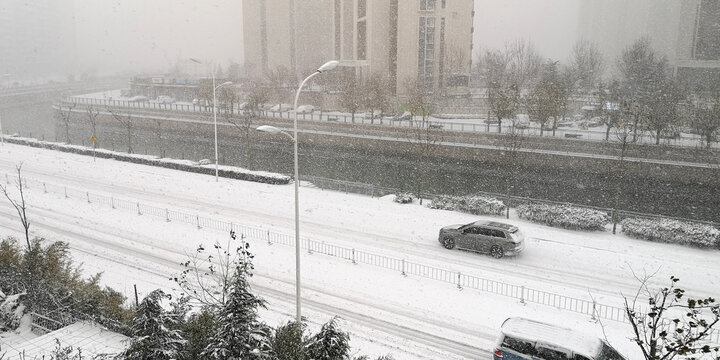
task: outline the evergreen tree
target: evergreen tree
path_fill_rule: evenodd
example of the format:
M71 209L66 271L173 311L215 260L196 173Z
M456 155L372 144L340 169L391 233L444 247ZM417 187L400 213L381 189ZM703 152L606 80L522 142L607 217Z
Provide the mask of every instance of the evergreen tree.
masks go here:
M184 359L192 360L201 358L201 354L205 348L209 345L213 333L217 326L217 319L211 308L203 308L200 312L191 314L182 324L182 329L187 341L184 348Z
M150 359L163 360L175 359L181 356L181 350L186 342L181 331L177 329L178 325L178 320L176 315L165 311L161 304L162 299L168 297L163 291L158 289L153 291L143 299L138 308L131 327L132 336L129 347L124 354L124 358L128 360L136 359L141 360Z
M231 281L231 291L218 316L218 329L203 353L203 358L210 359L269 359L271 352L269 341L270 333L270 328L259 321L257 311L259 307L265 308L265 302L250 291L250 285L248 279L252 274L251 256L247 249L248 243L246 247L238 250L243 255L236 268Z
M316 360L339 360L346 359L350 350L349 341L349 334L341 330L338 326L336 320L338 318L334 317L321 327L320 332L313 336L309 341L307 348L308 358Z
M299 324L294 321L289 321L288 323L277 328L274 335L271 340L271 346L276 360L302 360L307 359L305 348L306 341L303 337L304 329L303 324Z

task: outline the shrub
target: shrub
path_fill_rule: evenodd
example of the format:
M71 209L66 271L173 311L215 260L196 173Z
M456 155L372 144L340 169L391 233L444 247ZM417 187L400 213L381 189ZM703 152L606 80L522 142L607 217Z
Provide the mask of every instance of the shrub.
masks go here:
M405 192L401 192L396 195L396 196L394 200L395 202L403 204L412 203L413 199L414 201L414 196L410 193Z
M433 209L450 210L456 210L457 206L458 197L448 196L442 195L434 198L428 206Z
M146 165L162 167L183 171L214 175L215 171L214 166L209 166L199 165L187 160L161 159L155 156L148 155L132 154L101 149L94 150L90 147L43 141L29 138L13 137L7 137L6 141L17 144L83 155L93 155L98 157ZM221 166L218 170L219 176L241 180L258 182L270 184L288 184L292 178L285 175L260 171L254 171L235 167Z
M438 196L428 205L430 208L446 210L455 210L478 215L502 215L506 209L506 205L502 201L492 197L480 196L471 197L467 196L463 197L451 196Z
M501 201L495 198L480 196L476 196L474 197L463 197L459 199L457 210L478 215L502 215L506 208L505 204Z
M609 217L606 212L598 210L572 206L565 204L560 205L546 204L521 204L516 210L519 218L556 227L579 230L604 230L605 225L609 222Z
M126 297L109 287L101 287L99 273L87 279L83 279L80 267L74 264L70 256L68 244L63 242L47 242L43 239L33 239L30 249L21 249L14 238L8 238L0 241L0 290L8 295L24 293L21 301L25 311L37 311L43 313L54 313L59 316L70 314L74 315L80 313L115 330L123 331L121 323L131 319L131 312L123 306Z
M704 247L720 246L720 230L709 225L695 223L668 219L653 219L627 218L621 221L622 228L622 232L632 237L652 241Z

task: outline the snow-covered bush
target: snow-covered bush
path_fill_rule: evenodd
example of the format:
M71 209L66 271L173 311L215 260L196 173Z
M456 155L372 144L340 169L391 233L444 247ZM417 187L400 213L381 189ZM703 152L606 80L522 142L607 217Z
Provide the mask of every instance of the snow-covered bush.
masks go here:
M455 197L451 196L442 195L434 198L427 206L432 209L449 210L456 210L459 197Z
M406 192L401 192L396 195L394 202L400 203L403 204L412 203L412 202L414 198L413 194Z
M482 196L466 196L462 197L458 196L438 196L427 206L434 209L453 210L479 215L502 215L506 209L506 205L502 201L492 197Z
M519 218L556 227L579 230L603 230L605 225L609 222L609 217L606 212L598 210L573 206L565 204L561 205L547 204L521 204L516 210Z
M7 296L0 290L0 332L15 329L19 326L22 317L25 311L25 306L22 305L21 298L24 297L25 293L23 293Z
M457 209L459 211L465 212L478 215L502 215L506 209L506 205L501 201L495 198L482 196L476 196L474 197L463 197L459 199Z
M655 219L627 218L621 221L622 228L622 232L632 237L653 241L706 247L720 246L720 230L712 226L708 225L669 219Z
M182 160L162 158L150 155L132 154L116 151L101 149L94 150L90 147L43 141L29 138L11 137L6 137L6 141L17 144L84 155L94 156L122 161L167 168L189 172L201 173L211 175L215 175L215 169L214 165L201 165L188 160ZM254 171L238 167L220 166L218 169L219 176L241 180L258 182L272 184L287 184L293 179L289 176L275 173L259 171Z

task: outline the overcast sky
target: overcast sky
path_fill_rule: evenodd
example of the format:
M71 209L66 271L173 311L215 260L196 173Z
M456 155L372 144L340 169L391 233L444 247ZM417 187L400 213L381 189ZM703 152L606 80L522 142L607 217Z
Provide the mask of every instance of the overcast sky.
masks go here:
M474 52L503 48L506 42L522 38L531 41L543 57L548 57L560 60L566 60L574 43L577 39L578 31L579 0L475 0L474 35Z
M75 0L77 19L77 45L81 67L108 67L120 70L140 69L147 71L167 69L178 61L192 57L202 60L214 60L224 65L231 61L242 62L242 17L241 0Z
M242 62L242 9L240 0L74 0L76 6L78 61L81 68L103 72L100 68L119 70L156 71L160 72L179 61L191 57L203 60L214 60L226 66L230 61ZM564 60L576 38L577 28L577 0L475 0L475 51L502 47L506 42L521 38L532 41L543 56Z

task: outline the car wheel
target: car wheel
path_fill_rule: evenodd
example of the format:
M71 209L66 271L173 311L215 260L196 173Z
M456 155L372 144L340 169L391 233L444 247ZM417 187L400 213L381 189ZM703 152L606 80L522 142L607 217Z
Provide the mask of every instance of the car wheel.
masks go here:
M447 249L452 249L455 247L455 243L454 239L450 238L451 237L447 237L443 239L443 246Z
M498 259L502 258L504 256L504 252L502 248L500 246L494 245L490 250L490 255L495 258Z

